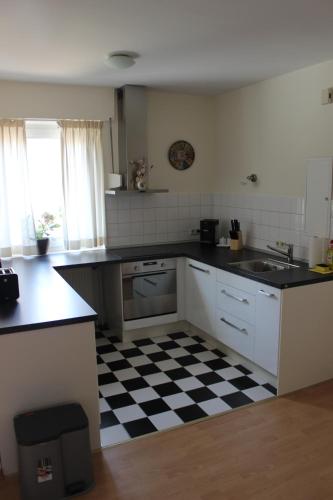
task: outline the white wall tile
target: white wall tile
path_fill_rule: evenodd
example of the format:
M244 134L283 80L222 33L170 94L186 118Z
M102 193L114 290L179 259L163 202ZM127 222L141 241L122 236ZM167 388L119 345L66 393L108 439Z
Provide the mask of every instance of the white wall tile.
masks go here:
M190 217L190 207L188 206L180 206L178 209L179 218L185 219Z
M130 238L130 244L133 245L142 245L144 243L144 239L143 235L131 235Z
M118 208L122 210L129 209L130 207L130 201L132 196L139 196L137 195L124 194L122 195L117 195L119 196L117 199L118 204Z
M107 212L108 217L108 221L111 223L117 223L118 221L118 210L113 210L115 211Z
M166 207L158 207L155 209L156 221L164 221L168 219L168 208Z
M180 193L179 196L178 201L178 205L181 206L185 207L189 207L191 203L190 202L190 193Z
M201 207L197 205L190 207L190 217L193 218L200 218L201 214Z
M156 233L156 225L155 221L150 221L148 222L144 222L143 225L143 229L144 235L150 234L151 235L155 233Z
M246 244L259 249L266 249L266 243L274 244L279 240L294 243L298 258L306 258L308 240L304 232L304 198L279 197L268 195L237 195L222 193L164 193L151 195L135 194L114 197L106 196L106 215L107 241L109 246L120 246L144 244L151 244L155 242L198 240L198 235L190 236L191 229L198 229L200 219L213 217L220 220L219 234L228 235L231 218L239 218Z
M119 210L118 211L118 222L121 223L126 223L130 222L130 212L129 210L125 210L121 209Z
M201 193L200 197L200 201L201 205L212 205L213 201L213 195L210 193Z
M178 194L176 193L169 193L167 198L168 200L168 206L171 207L178 207Z
M142 221L138 221L136 222L131 222L130 225L130 234L133 235L139 235L143 234L143 223Z
M128 223L122 223L118 224L118 236L121 237L126 237L130 236L130 224Z
M168 215L168 220L178 219L178 207L169 207L167 211Z
M193 207L194 206L199 206L201 202L201 195L198 193L190 193L189 196L189 205Z
M291 214L289 213L280 213L279 218L279 226L280 228L289 229L291 226Z
M211 206L204 205L202 206L201 207L201 218L211 218L213 215L213 207Z
M144 209L140 208L134 208L130 210L130 221L132 222L143 221L144 215Z
M140 194L134 194L130 196L130 208L132 209L143 208L144 206L144 195Z
M148 208L144 208L143 213L143 219L145 222L150 221L155 221L156 219L156 209Z

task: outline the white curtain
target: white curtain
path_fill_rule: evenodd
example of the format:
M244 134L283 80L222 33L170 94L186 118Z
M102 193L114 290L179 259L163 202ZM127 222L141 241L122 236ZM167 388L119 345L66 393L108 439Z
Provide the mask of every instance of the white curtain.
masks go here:
M63 179L64 201L64 223L65 247L69 250L75 250L100 246L104 244L105 238L104 199L104 175L101 136L102 122L98 121L74 120L62 120L58 123L61 128L61 148Z
M9 257L13 255L30 255L36 253L36 248L34 240L35 235L32 208L30 197L29 178L28 173L25 125L23 120L14 120L0 119L0 256L5 257Z

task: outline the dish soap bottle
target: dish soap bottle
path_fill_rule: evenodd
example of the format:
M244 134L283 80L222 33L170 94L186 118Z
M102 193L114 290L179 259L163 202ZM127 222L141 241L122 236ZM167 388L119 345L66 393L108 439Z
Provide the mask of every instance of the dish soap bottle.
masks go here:
M333 240L331 240L329 244L329 245L327 253L327 263L330 269L333 269Z

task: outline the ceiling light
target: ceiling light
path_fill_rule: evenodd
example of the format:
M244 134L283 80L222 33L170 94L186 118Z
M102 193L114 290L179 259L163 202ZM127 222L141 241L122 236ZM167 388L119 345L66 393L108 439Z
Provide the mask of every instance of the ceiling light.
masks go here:
M126 52L119 52L115 53L111 53L106 56L106 64L110 66L111 68L116 69L125 69L130 67L134 65L137 54Z

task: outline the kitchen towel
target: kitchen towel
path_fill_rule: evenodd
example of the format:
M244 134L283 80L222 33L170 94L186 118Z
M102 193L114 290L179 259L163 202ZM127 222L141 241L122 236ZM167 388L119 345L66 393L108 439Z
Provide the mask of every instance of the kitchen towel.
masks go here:
M318 264L326 262L326 255L328 242L327 238L317 237L318 236L313 236L309 238L309 250L308 255L309 265L310 269Z

